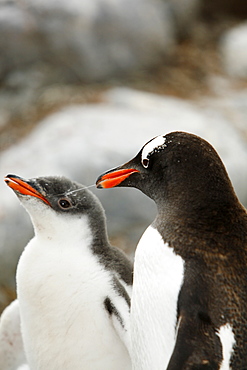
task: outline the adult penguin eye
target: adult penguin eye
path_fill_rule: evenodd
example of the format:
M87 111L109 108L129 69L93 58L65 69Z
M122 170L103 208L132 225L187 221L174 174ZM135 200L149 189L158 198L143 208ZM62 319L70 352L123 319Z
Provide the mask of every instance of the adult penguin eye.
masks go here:
M148 168L149 163L149 159L145 158L142 160L142 164L144 168Z
M67 199L65 198L63 198L59 200L58 203L59 207L63 209L68 209L68 208L72 207L72 206L71 202Z

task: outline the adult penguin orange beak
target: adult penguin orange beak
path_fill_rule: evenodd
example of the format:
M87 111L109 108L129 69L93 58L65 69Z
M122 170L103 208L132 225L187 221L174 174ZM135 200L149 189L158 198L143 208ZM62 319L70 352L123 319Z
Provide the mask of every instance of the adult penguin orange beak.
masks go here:
M97 189L98 188L102 188L106 189L107 188L111 188L119 185L131 175L139 172L141 172L136 169L132 168L120 168L124 166L120 166L120 167L115 168L99 176L99 177L96 182Z

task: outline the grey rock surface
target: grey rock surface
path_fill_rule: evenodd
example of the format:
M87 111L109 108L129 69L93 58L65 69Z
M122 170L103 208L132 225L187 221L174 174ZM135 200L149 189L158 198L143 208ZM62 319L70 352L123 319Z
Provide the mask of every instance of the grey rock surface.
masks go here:
M221 52L223 65L226 71L230 75L234 77L241 78L247 78L247 22L243 22L227 31L225 33L221 40L219 47Z
M159 0L103 0L71 1L59 0L43 1L39 0L9 1L0 2L0 75L7 86L14 88L20 88L30 75L40 74L36 78L37 83L44 84L59 81L68 81L73 82L102 80L157 63L162 55L169 53L174 41L174 25L167 4Z
M192 30L194 22L198 17L201 8L202 2L201 0L162 0L167 2L170 5L171 11L174 17L175 25L175 31L177 35L181 38L185 38L189 36Z

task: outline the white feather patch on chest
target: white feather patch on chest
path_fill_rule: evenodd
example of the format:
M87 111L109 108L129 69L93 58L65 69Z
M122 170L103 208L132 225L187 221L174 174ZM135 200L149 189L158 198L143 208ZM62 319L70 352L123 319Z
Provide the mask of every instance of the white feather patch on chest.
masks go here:
M233 335L232 327L228 323L223 326L221 326L218 334L222 345L222 350L223 360L220 367L220 370L229 370L231 369L230 364L231 357L233 353L233 350L235 342L234 333Z
M150 226L143 235L138 245L135 256L134 271L134 281L132 298L131 313L132 358L134 370L151 370L149 369L161 370L165 369L168 363L174 347L176 334L175 330L177 318L177 304L179 292L183 281L184 271L184 262L181 257L175 254L172 248L165 243L157 230Z
M110 272L104 269L90 249L90 244L92 239L89 227L86 219L84 225L78 222L78 229L75 229L75 219L69 225L69 219L64 227L67 231L60 230L62 237L58 240L59 232L52 238L35 237L27 246L20 259L17 271L17 292L20 305L23 338L28 359L31 368L37 370L47 369L52 370L60 369L67 370L71 369L75 370L88 369L101 370L130 369L130 363L127 350L112 325L103 303L106 297L113 299L116 295L112 287L112 278ZM125 302L117 297L118 305L123 306ZM74 225L73 233L69 232ZM80 235L83 228L84 234Z

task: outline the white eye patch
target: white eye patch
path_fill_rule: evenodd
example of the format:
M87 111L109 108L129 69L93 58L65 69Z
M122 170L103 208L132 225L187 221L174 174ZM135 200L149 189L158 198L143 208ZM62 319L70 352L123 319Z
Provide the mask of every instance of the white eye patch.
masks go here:
M162 149L166 146L165 144L166 138L163 136L158 136L149 142L144 146L142 151L141 162L144 168L147 168L149 164L149 158L151 154L158 151Z

